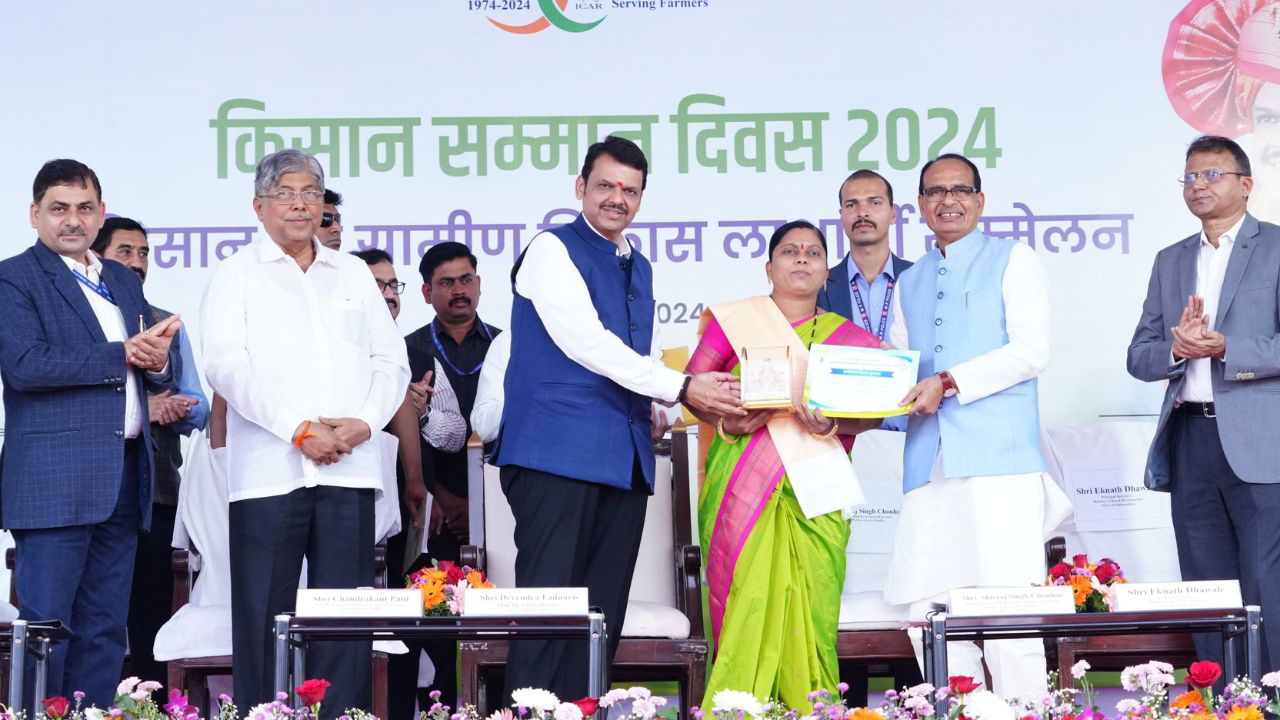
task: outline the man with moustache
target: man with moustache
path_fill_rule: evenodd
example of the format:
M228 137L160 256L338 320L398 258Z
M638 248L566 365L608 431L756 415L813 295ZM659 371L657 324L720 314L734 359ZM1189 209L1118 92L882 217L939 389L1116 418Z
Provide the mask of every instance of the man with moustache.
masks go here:
M425 392L444 384L456 392L458 409L466 423L464 439L472 434L469 418L476 399L479 377L491 342L503 331L480 320L476 309L482 292L476 256L461 242L445 242L430 247L419 262L423 296L436 312L433 321L405 337L413 377L420 379L414 385ZM423 473L433 500L427 531L428 554L434 560L459 562L461 545L469 539L468 478L465 447L446 447L424 436L423 459L427 469ZM441 692L440 703L456 707L456 642L436 641L424 645L437 671L433 687ZM418 407L423 414L430 409L424 400Z
M138 533L150 525L154 465L148 407L141 393L171 390L178 360L171 353L171 340L181 324L176 315L152 324L139 278L117 262L101 260L89 250L106 215L99 181L92 169L73 159L46 162L35 177L29 219L39 238L31 248L0 263L0 375L4 388L5 429L0 488L3 527L11 532L17 549L13 580L20 590L20 617L29 620L60 620L75 634L70 640L53 644L45 696L85 692L84 703L107 708L114 698L126 648L126 623ZM22 704L32 713L33 685L28 684ZM35 674L32 661L25 676L33 684Z
M172 538L175 526L182 455L181 437L205 428L209 415L209 403L203 391L190 342L184 329L179 329L171 345L181 359L176 391L148 392L147 397L155 455L155 477L151 527L140 534L134 569L128 624L130 673L143 678L161 678L167 675L166 664L155 661L152 652L156 633L172 614ZM119 262L135 272L144 284L149 270L149 244L145 228L135 220L119 216L106 219L90 248L102 258ZM151 322L158 322L173 314L153 305L149 309Z
M327 248L315 239L324 195L324 172L315 157L293 148L264 156L255 173L253 206L266 234L217 266L203 302L202 329L208 382L227 404L226 434L235 699L245 708L273 699L273 616L293 609L305 556L308 588L348 588L373 585L374 493L383 486L381 452L369 438L390 421L405 399L409 371L403 343L363 261ZM350 707L368 707L371 652L368 642L313 643L306 664L315 677L333 678L321 715L331 719Z
M1137 380L1167 382L1157 429L1147 462L1146 485L1169 493L1181 575L1186 580L1239 579L1244 603L1261 605L1265 618L1262 663L1269 668L1280 659L1280 535L1275 516L1280 503L1280 448L1274 440L1280 388L1280 226L1258 220L1246 209L1254 188L1249 159L1237 143L1222 136L1201 136L1188 146L1182 178L1184 203L1201 224L1201 230L1157 253L1141 317L1128 350L1128 370ZM1222 646L1208 634L1195 636L1199 657L1222 662Z
M652 400L684 402L717 415L743 415L736 378L724 372L687 376L650 357L654 310L651 266L623 235L638 211L647 179L648 161L636 143L611 135L589 147L574 188L583 210L573 222L536 235L513 268L512 347L504 385L505 401L494 463L501 467L501 484L515 516L516 584L522 587L588 587L590 604L603 609L608 631L607 661L610 665L619 641L655 467L650 411ZM506 677L507 691L529 686L549 689L566 699L586 695L587 651L586 642L529 640L511 644Z
M893 297L898 276L913 264L893 254L889 247L889 232L896 222L897 213L893 200L893 190L886 178L871 170L863 169L854 172L843 182L838 192L841 224L849 244L849 252L842 261L830 269L827 285L817 298L821 307L851 320L884 341L888 340L888 330L892 324ZM882 429L900 431L906 430L906 419L901 416L884 419Z
M890 344L920 351L920 381L902 401L911 407L904 454L904 496L884 599L893 604L911 604L911 617L922 620L934 602L945 602L949 590L960 587L1022 586L1040 584L1045 572L1042 545L1045 528L1055 527L1070 509L1059 488L1047 477L1040 449L1037 380L1049 361L1049 303L1045 271L1030 247L1012 240L987 236L977 228L985 203L978 167L961 155L945 153L922 167L918 203L937 245L899 276ZM951 671L982 678L984 654L997 695L1035 698L1046 692L1044 648L1039 640L988 640L982 652L972 643L949 643Z
M325 190L320 222L316 237L325 247L335 251L340 251L342 239L341 235L343 230L341 214L338 209L342 204L343 196L335 190L327 188Z

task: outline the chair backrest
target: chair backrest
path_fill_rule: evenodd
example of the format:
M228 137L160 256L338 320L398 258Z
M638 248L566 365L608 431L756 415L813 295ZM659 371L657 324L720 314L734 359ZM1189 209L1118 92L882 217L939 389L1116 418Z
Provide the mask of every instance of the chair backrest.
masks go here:
M657 458L654 495L649 498L639 554L631 587L630 599L677 607L678 548L690 544L690 503L688 497L689 444L681 427L678 441L660 444L660 454ZM500 485L500 469L484 463L479 449L473 448L469 455L473 519L478 512L480 523L472 522L472 543L484 548L485 570L491 581L500 587L515 587L514 517Z
M1109 556L1119 562L1129 580L1143 582L1176 581L1181 579L1175 552L1151 552L1152 547L1170 549L1176 546L1172 528L1169 494L1144 489L1146 459L1156 427L1152 421L1104 421L1095 423L1046 430L1042 439L1050 475L1071 499L1075 510L1074 517L1061 525L1057 532L1065 537L1068 556L1084 552L1094 560Z

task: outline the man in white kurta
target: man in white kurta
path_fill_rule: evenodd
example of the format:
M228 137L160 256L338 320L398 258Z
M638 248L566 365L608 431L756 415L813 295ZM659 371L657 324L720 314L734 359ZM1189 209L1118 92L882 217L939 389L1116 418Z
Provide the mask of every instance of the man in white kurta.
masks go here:
M235 700L242 708L272 700L272 619L275 614L292 610L304 556L307 562L309 588L337 588L373 585L374 496L383 486L381 454L370 435L387 424L405 397L409 376L405 345L363 261L329 249L314 240L324 198L324 172L314 157L296 150L284 150L262 159L256 172L254 207L268 237L260 237L218 266L210 283L201 313L208 382L226 401ZM312 677L329 677L333 682L322 709L322 717L334 717L346 708L369 706L370 645L350 642L312 648L307 667Z
M1030 247L1012 240L989 237L976 229L985 203L977 167L959 155L944 155L923 167L919 201L922 214L937 239L937 246L902 274L893 317L891 344L921 351L921 380L906 398L912 405L904 461L904 497L885 597L890 604L911 604L913 618L922 619L935 602L946 603L948 590L961 587L1022 586L1041 583L1046 571L1042 544L1046 528L1055 527L1069 510L1066 499L1045 473L1040 450L1036 378L1049 362L1049 304L1045 271ZM1046 662L1041 640L986 641L986 660L996 692L1006 697L1044 695ZM982 654L973 643L949 643L949 672L983 679Z

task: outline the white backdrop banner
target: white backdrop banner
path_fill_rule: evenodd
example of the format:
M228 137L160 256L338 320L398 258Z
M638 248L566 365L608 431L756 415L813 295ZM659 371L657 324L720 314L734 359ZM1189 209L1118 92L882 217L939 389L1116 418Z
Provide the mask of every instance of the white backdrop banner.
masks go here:
M1041 384L1047 425L1094 421L1099 415L1155 413L1160 389L1129 379L1123 363L1156 250L1198 230L1177 186L1185 147L1202 126L1243 137L1258 169L1257 211L1270 218L1271 165L1280 161L1265 134L1276 124L1265 69L1236 64L1239 29L1268 2L1080 3L784 2L757 0L430 0L345 3L316 0L310 3L21 3L8 7L0 33L0 61L7 69L0 133L7 137L0 220L6 257L34 241L27 217L31 178L46 159L74 156L98 171L109 212L139 219L151 230L150 300L194 320L212 268L262 233L251 210L253 166L266 152L296 146L320 157L332 188L344 193L344 249L383 247L409 283L400 323L408 333L432 317L418 293L417 260L434 243L456 239L474 249L484 281L480 315L500 327L509 324L510 265L535 234L574 216L573 182L587 144L611 132L632 138L648 152L653 169L631 240L653 262L661 344L691 344L702 307L766 291L763 255L768 234L784 221L805 217L826 229L833 264L847 251L837 212L837 189L852 169L875 168L892 182L900 215L890 234L893 250L912 260L932 246L915 197L920 165L941 152L964 152L980 166L986 198L985 230L1029 243L1046 264L1052 284L1054 359Z

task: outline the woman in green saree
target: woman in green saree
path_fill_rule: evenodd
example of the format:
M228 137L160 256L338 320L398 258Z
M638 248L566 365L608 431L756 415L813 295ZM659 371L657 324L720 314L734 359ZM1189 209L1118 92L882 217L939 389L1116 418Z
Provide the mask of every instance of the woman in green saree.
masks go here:
M835 647L849 523L839 510L806 519L783 463L778 444L793 428L778 428L775 415L820 439L837 437L847 454L857 433L878 425L879 421L832 419L804 405L793 389L791 410L759 409L739 417L698 416L715 429L707 455L699 503L699 523L710 597L710 611L716 648L705 703L722 689L745 691L805 712L812 708L806 694L820 687L834 691L839 678ZM754 302L781 316L776 323L725 321L714 306L686 372L741 371L735 347L779 345L778 333L794 333L806 349L814 343L880 347L878 338L839 316L817 308L817 297L827 278L826 241L819 229L802 220L781 225L771 238L766 272L773 286L771 294ZM780 341L794 344L792 336Z

